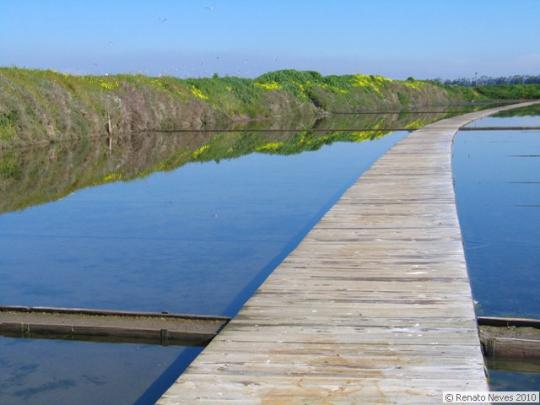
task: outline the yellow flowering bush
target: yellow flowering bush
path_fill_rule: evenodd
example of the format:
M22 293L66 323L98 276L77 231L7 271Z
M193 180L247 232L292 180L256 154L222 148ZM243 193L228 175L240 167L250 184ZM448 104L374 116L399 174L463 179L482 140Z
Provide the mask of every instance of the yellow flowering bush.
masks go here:
M124 177L123 176L121 173L114 173L114 172L105 176L103 179L104 182L110 182L120 180Z
M278 83L274 81L270 82L256 82L255 85L266 90L276 90L281 89L281 85Z
M381 89L384 85L393 81L392 79L386 78L382 76L373 76L357 74L358 75L354 75L351 84L355 87L365 87L373 91L378 94L382 94Z
M403 81L402 84L410 88L417 89L415 90L420 90L424 85L424 83L420 81L414 80L405 80L407 81Z
M260 146L256 148L257 153L258 152L275 152L279 150L279 149L283 147L283 142L272 142Z
M205 152L209 149L209 145L203 145L197 149L192 153L192 157L193 159L197 159Z
M202 100L208 100L209 97L205 94L199 89L193 85L191 87L191 91L194 96Z
M99 82L100 87L106 90L113 90L119 87L119 83L115 80L106 80L101 79Z

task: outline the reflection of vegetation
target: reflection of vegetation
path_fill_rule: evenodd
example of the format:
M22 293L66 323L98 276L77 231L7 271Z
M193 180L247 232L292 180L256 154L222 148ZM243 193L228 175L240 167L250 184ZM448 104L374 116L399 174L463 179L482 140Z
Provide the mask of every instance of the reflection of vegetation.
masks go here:
M382 136L389 132L383 128L407 127L412 121L416 125L425 124L443 118L446 114L390 114L385 116L373 115L360 116L352 115L339 115L316 121L315 126L308 130L282 132L240 131L217 133L194 132L174 133L131 134L116 138L111 151L103 140L84 139L76 142L63 142L40 148L13 150L0 156L0 212L7 212L58 199L80 188L146 176L156 171L172 170L189 162L200 162L233 158L254 152L288 154L318 149L324 145L338 141L360 142ZM333 131L325 128L380 128L376 131Z
M12 153L9 153L0 157L0 179L17 179L20 173L20 169L18 161Z
M406 110L431 106L444 106L474 101L485 101L491 98L539 97L533 85L495 86L472 88L411 79L403 81L368 75L323 76L316 72L285 70L265 74L253 80L233 77L217 77L185 80L171 77L148 77L140 75L91 76L74 76L54 72L0 67L0 146L45 144L56 141L103 135L110 115L114 133L154 129L162 130L216 128L253 119L260 120L278 116L299 119L320 117L329 112L384 111Z
M537 104L529 106L505 111L503 111L493 115L495 117L504 117L527 116L531 116L540 115L540 104Z
M257 152L276 154L283 154L285 155L298 153L304 151L312 151L320 149L322 146L339 141L348 142L360 142L375 139L388 133L388 131L337 131L316 136L308 131L303 131L293 135L288 142L271 142L256 148Z

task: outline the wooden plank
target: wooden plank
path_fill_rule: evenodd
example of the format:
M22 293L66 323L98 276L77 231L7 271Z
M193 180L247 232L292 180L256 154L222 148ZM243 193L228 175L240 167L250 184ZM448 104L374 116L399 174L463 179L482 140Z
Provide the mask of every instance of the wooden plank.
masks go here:
M508 321L508 326L501 324L495 326L479 325L480 338L484 353L487 357L500 358L527 359L540 359L540 332L538 320L526 320L531 321L533 326L527 326L524 319L518 319L517 326L512 326L511 321Z
M486 355L491 357L500 358L516 358L531 360L536 359L540 359L540 340L534 339L513 338L497 337L493 337L487 340L485 347L487 348Z
M453 137L459 128L471 121L503 110L532 104L522 104L476 112L443 120L416 131L397 144L374 164L342 197L246 303L239 313L207 347L160 400L161 404L225 403L234 404L299 404L440 403L445 390L483 391L488 389L455 205L451 161Z
M509 317L481 316L478 319L478 324L481 326L487 326L504 327L508 328L513 327L524 327L535 328L540 329L540 320L538 319L525 318Z
M91 341L122 342L152 343L173 345L205 345L222 329L229 319L225 317L188 315L162 313L115 311L104 310L37 307L0 306L0 335L37 338L86 340Z

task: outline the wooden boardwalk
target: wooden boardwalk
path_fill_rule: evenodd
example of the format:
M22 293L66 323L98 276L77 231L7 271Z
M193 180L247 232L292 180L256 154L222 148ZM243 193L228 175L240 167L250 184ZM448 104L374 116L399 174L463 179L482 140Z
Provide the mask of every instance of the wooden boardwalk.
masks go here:
M451 160L453 138L458 128L472 120L515 106L508 106L468 114L440 121L414 132L396 145L373 165L343 196L263 284L237 315L207 347L158 402L164 404L338 404L402 403L410 404L441 403L443 390L488 390L455 204Z

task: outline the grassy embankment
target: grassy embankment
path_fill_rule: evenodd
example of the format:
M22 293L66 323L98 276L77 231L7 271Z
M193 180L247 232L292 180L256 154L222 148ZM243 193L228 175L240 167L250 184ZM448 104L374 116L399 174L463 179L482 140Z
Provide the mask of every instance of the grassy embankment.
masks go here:
M157 129L163 130L213 128L225 125L233 125L254 119L266 119L272 117L317 117L329 112L382 111L449 105L503 98L529 98L540 97L540 85L493 86L484 88L468 88L415 80L397 81L378 76L355 75L323 76L317 73L289 70L267 73L253 80L234 77L217 77L197 79L179 79L171 77L148 77L140 75L76 76L47 71L12 68L0 68L0 147L51 142L106 134L105 128L109 115L115 133Z

